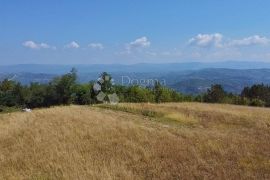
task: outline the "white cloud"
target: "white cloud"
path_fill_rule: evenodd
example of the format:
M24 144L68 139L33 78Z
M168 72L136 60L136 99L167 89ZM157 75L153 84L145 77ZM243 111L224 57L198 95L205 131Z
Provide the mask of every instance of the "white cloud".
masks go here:
M97 49L100 50L104 49L104 48L103 44L99 43L90 43L88 46L93 49Z
M73 41L65 45L65 48L72 48L76 49L80 47L80 46L77 42Z
M229 46L245 46L260 45L266 45L270 43L270 39L266 38L267 37L262 37L258 35L253 35L255 36L252 36L245 38L237 40L232 40L229 44Z
M134 41L129 43L129 46L132 47L136 48L139 47L149 47L151 43L150 42L147 38L147 37L144 36L144 37L139 38Z
M191 45L194 45L200 47L222 47L222 45L223 35L219 33L216 33L212 34L199 34L196 36L190 39L188 43Z
M150 46L151 44L151 43L148 39L148 38L144 36L142 37L137 39L133 41L128 44L127 43L126 49L129 54L133 49L137 49L146 48Z
M23 46L33 49L39 49L39 45L32 41L27 41L23 43Z
M214 33L216 34L199 34L188 41L188 44L191 45L199 47L205 47L226 48L238 47L251 46L266 45L270 44L270 40L269 38L257 35L255 35L243 38L244 39L230 39L228 38L224 40L224 36L223 35L219 33Z
M56 49L56 47L48 45L49 44L43 43L36 43L33 41L25 41L23 44L23 46L31 49Z

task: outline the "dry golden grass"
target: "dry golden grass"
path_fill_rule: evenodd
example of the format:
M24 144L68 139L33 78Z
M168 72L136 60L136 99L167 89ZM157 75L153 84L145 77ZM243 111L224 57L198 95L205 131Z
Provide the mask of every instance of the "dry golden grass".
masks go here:
M55 108L35 110L31 113L23 113L19 112L0 115L0 179L141 179L270 179L270 109L223 105L216 105L193 103L168 103L166 104L120 104L116 106L106 106L107 109L97 107L77 106L55 107Z

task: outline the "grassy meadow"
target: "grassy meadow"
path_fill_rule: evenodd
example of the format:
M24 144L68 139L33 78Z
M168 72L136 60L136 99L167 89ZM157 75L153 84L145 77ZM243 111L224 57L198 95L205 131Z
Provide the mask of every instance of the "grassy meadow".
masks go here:
M125 103L117 105L73 106L62 106L44 109L36 109L31 113L15 112L7 114L0 114L0 179L102 179L270 179L270 109L228 105L192 103L136 104Z

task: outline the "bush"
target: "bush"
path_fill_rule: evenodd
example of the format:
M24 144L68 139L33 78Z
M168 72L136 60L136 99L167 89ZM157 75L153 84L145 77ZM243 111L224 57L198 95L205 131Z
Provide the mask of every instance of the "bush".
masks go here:
M132 86L130 87L129 87L126 94L125 93L125 98L127 102L154 102L154 98L155 98L153 94L150 89L144 88L137 86Z
M240 105L246 105L246 106L250 104L250 100L249 99L245 97L235 96L233 100L233 104Z
M252 99L249 104L250 106L254 106L263 107L265 106L265 102L259 99Z

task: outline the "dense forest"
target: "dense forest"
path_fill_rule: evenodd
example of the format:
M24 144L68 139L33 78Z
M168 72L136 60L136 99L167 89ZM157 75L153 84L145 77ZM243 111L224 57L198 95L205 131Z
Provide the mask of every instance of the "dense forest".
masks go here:
M94 88L95 82L91 82L83 84L77 82L77 73L75 69L73 69L68 73L53 79L53 80L46 84L32 83L27 86L22 85L18 82L12 81L6 79L0 82L0 111L5 111L10 109L48 107L58 105L63 105L76 104L83 105L101 103L97 98L97 93ZM263 84L255 85L251 87L245 87L239 95L225 92L222 86L217 84L212 86L206 93L195 96L185 95L163 86L159 82L155 82L155 85L151 87L129 86L114 85L111 82L111 76L105 72L99 77L104 79L107 75L109 78L106 83L101 84L101 89L104 94L109 94L116 93L119 98L120 102L150 102L154 103L171 102L177 102L192 101L214 103L224 103L241 105L260 106L270 107L270 87ZM103 102L107 102L106 97Z

